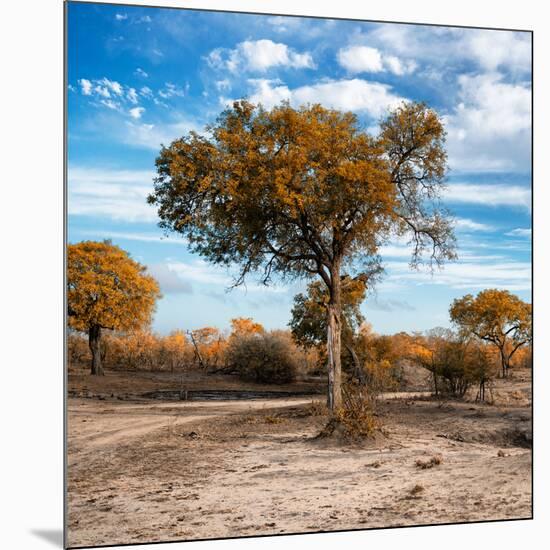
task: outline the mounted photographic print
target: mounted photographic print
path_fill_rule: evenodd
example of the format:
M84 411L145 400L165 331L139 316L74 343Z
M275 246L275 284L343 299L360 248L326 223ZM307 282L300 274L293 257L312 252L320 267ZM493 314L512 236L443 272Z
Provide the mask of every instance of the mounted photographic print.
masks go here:
M532 519L532 159L532 32L524 31L75 2L65 3L66 22L66 545L71 548L525 519Z

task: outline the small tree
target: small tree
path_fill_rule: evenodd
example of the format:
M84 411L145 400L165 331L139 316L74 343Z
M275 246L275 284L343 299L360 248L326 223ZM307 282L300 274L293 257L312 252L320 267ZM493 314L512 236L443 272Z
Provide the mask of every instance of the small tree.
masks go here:
M294 339L297 344L305 348L318 347L316 348L326 347L327 329L327 317L326 312L330 298L329 292L321 281L313 281L308 285L307 294L301 293L295 296L289 324ZM360 371L361 367L354 348L354 337L355 333L364 320L360 307L366 296L366 283L363 277L354 278L344 275L341 280L342 326L341 341L346 353L342 355L350 360L344 362L347 366L355 369L357 377L361 377Z
M85 241L75 244L69 245L67 253L68 314L70 327L88 333L89 346L92 354L91 373L95 375L103 375L100 347L102 330L129 330L149 324L156 300L160 297L159 287L154 278L146 274L146 268L129 257L128 253L107 241L101 242Z
M478 293L476 297L469 294L459 299L455 299L450 309L450 315L452 320L459 328L464 335L472 335L497 347L499 351L503 378L507 375L511 359L518 349L530 342L532 338L532 306L506 290L488 289Z
M189 354L188 349L190 347L185 334L183 330L175 330L161 340L165 357L164 359L172 373L175 371L182 371L185 366Z
M431 264L454 258L454 236L446 213L437 201L446 173L445 133L438 115L424 104L404 104L382 120L380 135L372 137L360 129L356 116L315 105L294 109L287 103L268 111L239 100L225 111L204 137L193 132L162 149L156 163L158 174L149 202L157 206L161 228L186 235L192 250L216 264L241 266L234 285L242 284L250 272L263 268L262 281L269 285L275 273L282 277L319 277L330 295L326 309L328 384L328 403L331 410L341 406L341 328L342 298L341 271L353 264L359 271L370 272L380 245L393 236L409 234L412 247L412 264L417 266L426 250Z

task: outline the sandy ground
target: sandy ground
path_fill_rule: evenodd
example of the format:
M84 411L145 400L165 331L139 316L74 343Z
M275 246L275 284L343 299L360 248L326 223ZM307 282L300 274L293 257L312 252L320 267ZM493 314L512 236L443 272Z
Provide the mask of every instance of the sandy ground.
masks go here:
M496 388L497 405L484 405L465 402L440 402L419 397L382 400L379 415L385 431L375 441L359 446L331 440L314 439L326 421L324 416L312 415L311 398L226 402L172 402L70 398L68 403L69 449L69 545L80 546L170 540L182 540L273 534L531 517L530 380L520 378ZM426 462L437 456L441 463L422 469L415 463L419 460Z

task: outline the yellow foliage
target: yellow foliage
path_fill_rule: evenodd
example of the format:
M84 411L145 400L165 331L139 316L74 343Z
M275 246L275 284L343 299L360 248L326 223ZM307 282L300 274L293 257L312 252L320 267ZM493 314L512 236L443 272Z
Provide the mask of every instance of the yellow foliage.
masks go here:
M232 335L258 334L265 332L264 328L261 324L254 322L252 318L241 318L235 318L231 320Z
M128 253L109 242L84 241L76 244L69 245L67 253L67 270L69 323L70 327L80 331L86 331L94 326L114 330L129 330L139 328L150 323L156 300L160 297L159 286L155 279L146 273L146 268L129 257Z

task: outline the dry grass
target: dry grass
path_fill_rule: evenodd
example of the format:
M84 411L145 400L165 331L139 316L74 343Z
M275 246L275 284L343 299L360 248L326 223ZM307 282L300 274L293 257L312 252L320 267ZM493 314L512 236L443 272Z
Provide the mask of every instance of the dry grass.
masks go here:
M441 455L435 455L437 456L433 456L428 460L424 460L418 459L415 464L417 468L424 469L429 469L434 467L435 466L439 466L443 461Z
M279 424L283 423L286 419L276 416L271 415L267 415L263 417L263 421L267 424Z
M329 412L328 408L325 402L313 400L305 409L308 416L328 416Z

